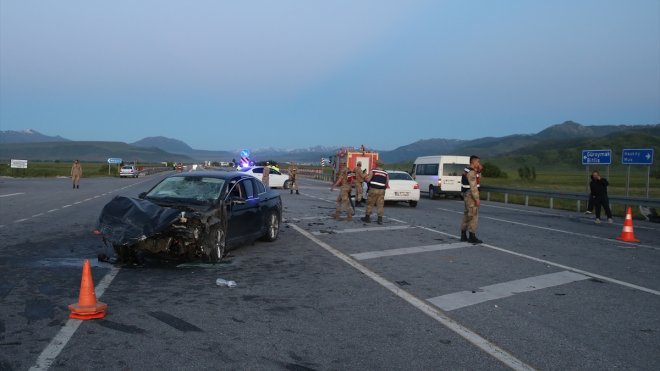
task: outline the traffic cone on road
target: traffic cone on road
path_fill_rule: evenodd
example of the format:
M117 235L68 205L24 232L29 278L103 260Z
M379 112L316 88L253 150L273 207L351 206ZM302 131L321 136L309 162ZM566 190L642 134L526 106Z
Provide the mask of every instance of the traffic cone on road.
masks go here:
M622 232L620 236L615 239L626 242L640 242L640 240L636 239L634 235L632 217L632 212L630 207L628 207L627 210Z
M84 320L103 318L106 313L107 304L97 301L95 293L90 264L87 258L84 262L78 303L72 304L68 306L71 312L69 318Z

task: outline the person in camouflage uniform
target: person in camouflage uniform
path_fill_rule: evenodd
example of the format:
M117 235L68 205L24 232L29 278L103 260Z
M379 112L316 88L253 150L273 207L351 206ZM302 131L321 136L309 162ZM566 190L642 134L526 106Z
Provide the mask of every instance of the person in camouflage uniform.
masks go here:
M294 189L297 195L299 193L297 179L297 168L295 162L291 162L291 164L288 170L289 175L290 187L290 193L293 194Z
M389 177L387 173L382 169L383 163L377 160L375 169L371 170L365 178L369 185L367 204L365 215L361 220L367 223L371 222L370 216L373 208L377 207L377 223L381 225L384 212L384 201L385 191L388 185Z
M464 214L461 229L461 241L465 241L476 244L484 242L477 238L476 233L477 228L480 203L480 196L479 189L481 165L479 156L473 155L470 158L470 166L464 170L462 177L462 193L464 200ZM467 234L469 231L469 238Z
M262 180L263 184L267 187L269 187L269 178L270 168L270 164L268 161L264 167L263 166Z
M346 210L347 214L346 221L352 220L352 209L349 202L349 197L351 189L351 185L348 180L347 170L344 166L337 176L336 182L330 187L333 192L335 187L340 187L340 192L336 200L336 210L334 216L335 220L340 220L340 208L342 207Z
M355 206L360 206L363 201L363 184L365 177L362 168L362 162L358 161L354 170L355 175L354 182L356 193L355 202Z

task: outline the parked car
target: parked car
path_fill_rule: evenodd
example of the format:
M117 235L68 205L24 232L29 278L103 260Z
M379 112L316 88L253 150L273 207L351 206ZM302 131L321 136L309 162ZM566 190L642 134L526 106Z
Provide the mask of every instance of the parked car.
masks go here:
M387 171L389 178L389 185L385 192L384 201L404 201L409 203L411 207L416 207L420 197L420 188L418 183L406 172L402 171Z
M428 192L429 199L433 199L442 194L446 196L450 195L462 197L461 178L464 168L469 167L469 156L451 156L444 155L440 156L427 156L419 157L415 160L412 171L413 179L419 183L421 192Z
M205 261L218 262L229 249L259 239L274 241L278 237L282 212L281 198L278 193L265 187L259 179L237 172L199 171L191 173L175 173L165 178L148 191L140 194L138 198L116 197L105 206L100 215L97 228L105 241L111 243L120 260L129 262L135 260L140 253L151 253L162 257L188 260L200 258Z
M289 175L283 174L279 171L271 168L269 174L269 187L274 188L279 188L288 189L290 186L289 182L287 182ZM245 174L249 175L261 180L263 175L263 166L254 166L240 170Z
M120 177L131 177L136 178L139 176L139 172L138 168L134 165L125 165L120 168L120 169L119 173Z

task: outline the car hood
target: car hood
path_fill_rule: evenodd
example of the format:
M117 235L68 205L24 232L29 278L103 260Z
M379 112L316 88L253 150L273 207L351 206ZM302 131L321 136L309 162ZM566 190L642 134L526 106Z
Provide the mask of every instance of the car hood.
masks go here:
M126 197L120 196L116 196L107 204L103 208L97 222L97 228L105 239L115 245L129 245L152 236L162 231L178 219L182 213L180 209L168 207L163 207L147 200Z

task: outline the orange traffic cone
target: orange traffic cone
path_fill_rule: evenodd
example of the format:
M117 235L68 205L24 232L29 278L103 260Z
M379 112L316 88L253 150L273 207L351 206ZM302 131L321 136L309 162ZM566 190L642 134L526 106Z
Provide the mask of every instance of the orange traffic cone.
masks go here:
M626 242L640 242L640 240L636 239L634 235L632 217L632 212L630 207L628 207L627 210L625 219L621 235L616 239Z
M79 319L82 320L103 318L106 313L107 304L101 302L97 302L94 287L89 261L86 259L84 262L78 303L69 305L70 313L69 318Z

